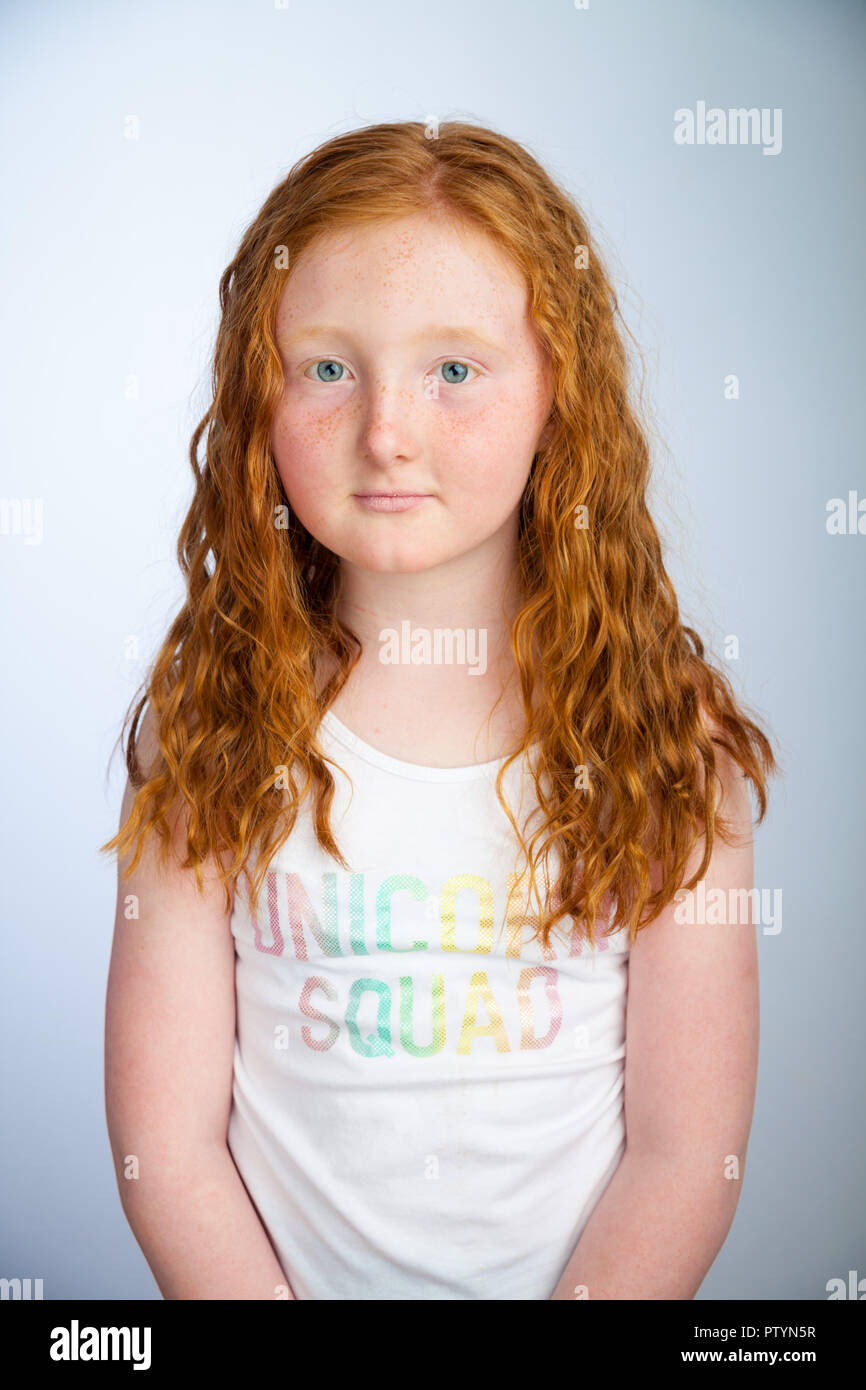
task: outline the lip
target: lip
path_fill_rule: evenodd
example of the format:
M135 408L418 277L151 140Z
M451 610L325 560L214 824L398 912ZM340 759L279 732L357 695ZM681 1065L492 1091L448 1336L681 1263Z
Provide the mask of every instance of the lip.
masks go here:
M410 493L382 493L354 494L355 499L368 509L383 512L401 512L412 508L425 500L429 500L432 495L428 494Z

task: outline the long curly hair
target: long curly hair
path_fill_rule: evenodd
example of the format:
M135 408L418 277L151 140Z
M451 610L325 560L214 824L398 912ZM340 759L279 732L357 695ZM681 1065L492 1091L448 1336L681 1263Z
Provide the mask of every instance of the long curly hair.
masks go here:
M777 768L769 739L737 703L728 678L707 660L701 638L683 623L646 498L650 470L647 437L632 403L618 302L587 223L574 203L524 147L493 130L453 120L432 132L419 122L379 123L331 138L297 163L268 196L219 282L220 318L212 369L212 404L192 435L189 453L196 488L176 546L187 596L124 720L126 764L135 797L126 823L101 851L135 852L125 872L135 868L149 833L170 846L174 810L183 808L187 858L201 888L203 863L213 855L225 888L243 871L257 896L270 860L292 831L303 799L312 794L317 842L344 868L348 867L330 829L335 782L317 738L319 723L360 657L361 642L334 612L341 588L340 559L318 543L291 512L270 448L271 419L285 384L274 332L278 305L298 255L322 232L425 212L461 217L485 232L524 271L532 318L553 366L554 386L550 440L534 457L520 509L518 570L522 601L510 629L525 716L524 742L499 770L495 787L529 869L544 947L561 917L594 946L594 925L606 906L611 931L626 927L632 940L684 887L692 888L707 870L716 833L728 839L731 828L716 810L717 746L724 748L754 788L761 822L766 812L766 780ZM537 828L527 840L502 793L505 770L536 743ZM149 704L155 756L144 769L138 756L139 720ZM316 664L325 650L337 658L334 673L317 695ZM559 867L543 900L538 891L538 869L553 855ZM700 834L706 838L701 866L684 886L683 872ZM661 867L660 886L652 893L652 865Z

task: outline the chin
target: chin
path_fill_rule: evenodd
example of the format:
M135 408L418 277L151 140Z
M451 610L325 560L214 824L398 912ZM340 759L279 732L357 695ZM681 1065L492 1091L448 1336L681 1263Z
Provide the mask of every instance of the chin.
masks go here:
M390 574L404 574L422 572L432 568L436 563L435 559L423 557L392 556L386 557L373 555L360 557L354 560L359 567L375 573Z
M449 556L441 554L432 546L427 546L417 537L414 544L395 544L392 537L389 546L382 539L377 545L368 540L361 544L331 545L331 549L352 565L371 572L386 574L416 573L431 569Z

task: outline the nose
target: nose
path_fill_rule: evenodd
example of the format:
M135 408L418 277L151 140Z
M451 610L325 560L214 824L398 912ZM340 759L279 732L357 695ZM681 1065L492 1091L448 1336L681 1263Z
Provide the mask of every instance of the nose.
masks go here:
M424 383L415 384L396 377L379 375L368 384L363 403L360 448L365 458L382 466L387 466L392 462L416 457L420 442L420 409L425 402Z

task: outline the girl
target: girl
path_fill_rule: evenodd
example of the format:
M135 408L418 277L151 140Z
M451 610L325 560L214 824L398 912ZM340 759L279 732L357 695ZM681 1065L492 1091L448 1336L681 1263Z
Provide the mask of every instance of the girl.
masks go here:
M191 439L196 492L178 544L188 595L150 672L126 737L128 780L118 835L118 904L106 1006L107 1119L124 1210L166 1299L692 1299L724 1240L737 1205L755 1094L758 1033L756 942L748 911L712 917L690 903L747 902L752 880L751 782L763 820L774 752L681 618L646 501L649 448L630 401L616 299L582 215L524 148L489 130L453 121L432 132L413 122L376 125L333 138L299 163L268 197L222 279L211 406Z

